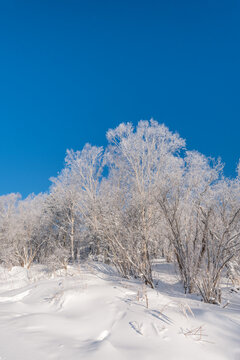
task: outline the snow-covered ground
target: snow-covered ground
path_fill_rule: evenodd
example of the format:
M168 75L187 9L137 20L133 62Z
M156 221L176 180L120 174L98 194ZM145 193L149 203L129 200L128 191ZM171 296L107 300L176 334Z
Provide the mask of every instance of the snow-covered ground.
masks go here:
M102 264L92 263L69 268L67 275L63 271L51 275L43 267L35 266L28 271L18 267L11 270L0 269L0 360L77 359L119 360L132 359L197 360L240 360L240 292L231 292L227 286L223 290L223 299L222 306L203 304L197 296L185 296L171 265L162 262L156 266L155 276L158 280L157 290L152 290L135 281L123 280L108 267Z

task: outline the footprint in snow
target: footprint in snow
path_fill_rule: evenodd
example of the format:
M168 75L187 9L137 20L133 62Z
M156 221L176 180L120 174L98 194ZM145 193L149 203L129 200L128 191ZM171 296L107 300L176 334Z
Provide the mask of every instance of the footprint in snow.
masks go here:
M137 334L142 335L143 335L143 333L142 329L143 325L142 323L138 323L137 321L131 321L133 322L129 322L129 324L131 327Z
M160 326L155 323L153 323L151 324L153 329L154 329L155 333L157 336L161 336L163 340L168 341L169 339L169 337L165 335L168 330L165 326Z
M101 332L97 339L97 341L102 341L106 339L109 335L110 334L108 330L105 330Z

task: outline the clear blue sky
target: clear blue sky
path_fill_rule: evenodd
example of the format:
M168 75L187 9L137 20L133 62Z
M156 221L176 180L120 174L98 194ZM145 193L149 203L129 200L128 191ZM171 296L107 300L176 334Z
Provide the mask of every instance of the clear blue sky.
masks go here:
M240 153L239 149L240 129L240 1L170 0L105 1L79 0L0 0L0 160L1 166L0 193L19 192L25 196L29 193L48 190L50 176L55 176L62 167L66 148L80 149L87 142L98 145L106 145L105 134L107 129L116 126L121 122L132 121L135 125L139 119L154 118L187 139L187 146L214 157L221 156L226 165L225 174L233 177Z

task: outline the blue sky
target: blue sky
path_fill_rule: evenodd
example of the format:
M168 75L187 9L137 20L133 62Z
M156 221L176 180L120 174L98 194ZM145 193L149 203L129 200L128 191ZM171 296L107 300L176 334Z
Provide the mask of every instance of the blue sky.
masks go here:
M55 176L63 165L66 148L81 149L86 142L98 145L106 145L105 135L106 131L122 122L132 121L135 125L139 120L154 118L186 138L188 148L198 150L209 156L221 157L226 164L225 174L233 177L239 156L240 105L240 1L223 1L183 1L123 0L119 1L65 0L20 0L0 0L0 159L1 163L0 194L19 192L25 196L29 193L48 190L50 176Z

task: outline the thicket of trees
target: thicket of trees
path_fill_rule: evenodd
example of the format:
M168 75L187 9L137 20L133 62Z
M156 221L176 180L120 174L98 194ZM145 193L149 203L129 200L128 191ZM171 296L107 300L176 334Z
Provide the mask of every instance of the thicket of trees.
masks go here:
M149 286L154 287L152 272L152 260L162 256L176 263L186 292L200 292L205 302L217 303L221 301L220 286L221 275L224 271L235 282L239 276L240 256L240 166L236 178L230 179L223 176L223 166L219 160L210 159L195 151L186 151L185 142L178 134L170 132L167 127L152 120L139 122L135 130L131 123L121 124L116 128L107 132L108 145L105 149L87 144L81 151L67 151L64 168L57 177L51 179L52 183L48 193L30 196L23 200L18 193L0 196L0 262L6 266L21 265L29 268L33 262L45 263L52 267L66 266L70 262L79 261L90 254L102 257L103 261L113 264L123 276L140 278Z

